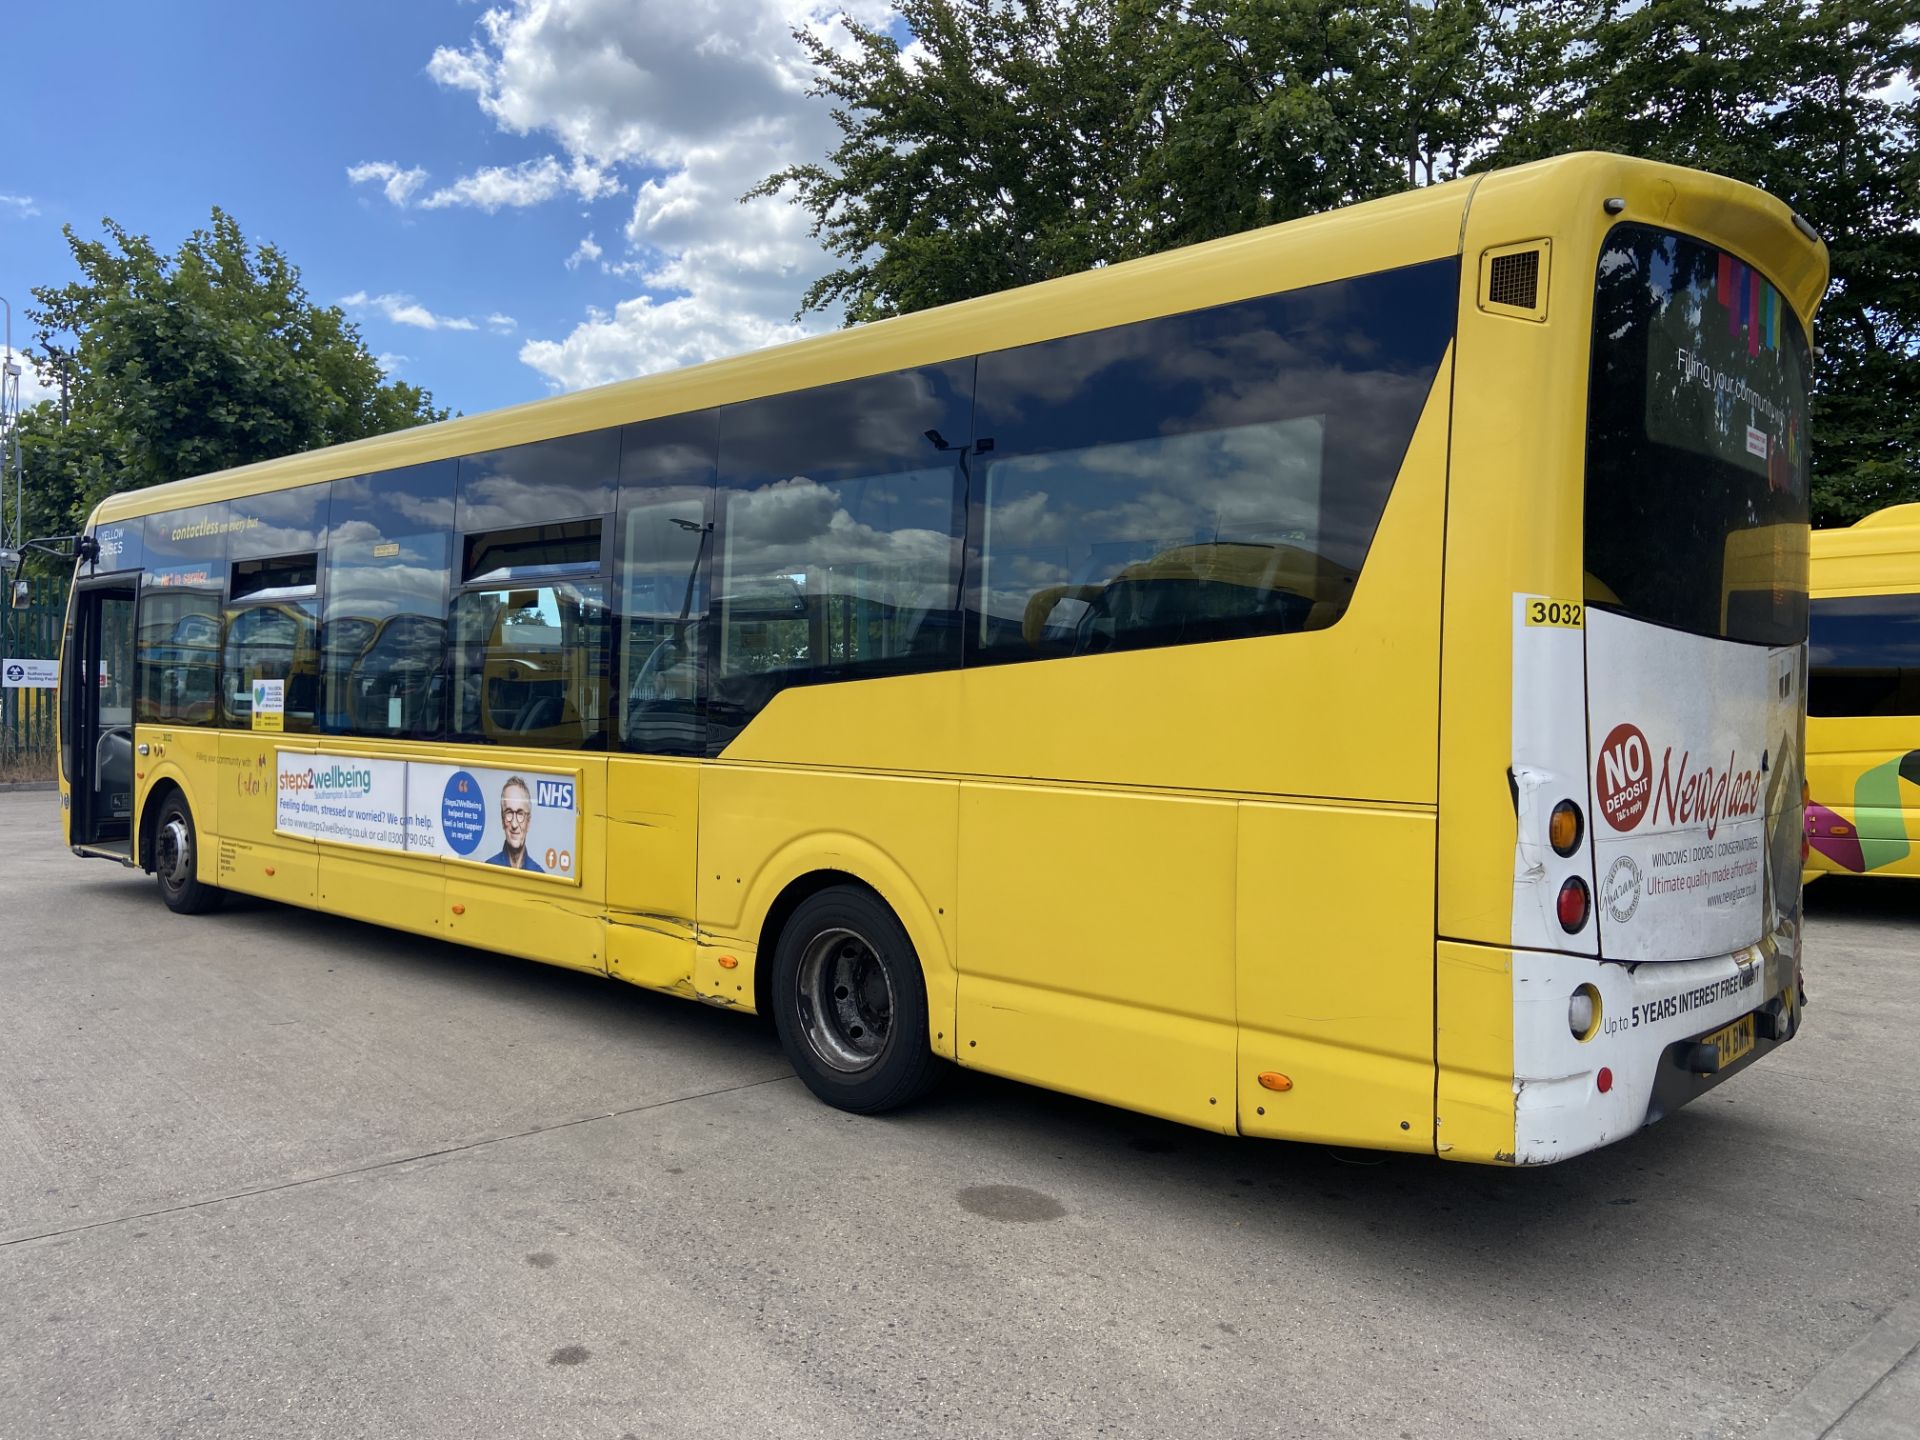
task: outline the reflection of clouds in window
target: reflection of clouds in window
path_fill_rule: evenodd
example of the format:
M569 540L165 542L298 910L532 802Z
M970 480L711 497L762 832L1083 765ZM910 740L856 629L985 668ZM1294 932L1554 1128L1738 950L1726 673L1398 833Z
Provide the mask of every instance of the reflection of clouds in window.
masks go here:
M931 456L939 452L926 432L935 431L949 447L963 445L968 438L956 425L954 394L964 386L965 361L918 370L904 371L742 404L723 413L723 466L730 475L757 478L769 477L791 466L797 443L803 445L808 473L825 478L886 468L915 453Z
M320 484L232 500L230 559L240 559L315 551L325 542L330 485Z
M1033 590L1049 584L1102 582L1124 567L1182 545L1230 543L1316 545L1321 523L1320 485L1325 426L1321 417L1315 416L1230 429L1005 459L986 466L987 505L984 570L987 608L994 614L1019 614Z
M332 553L327 602L328 616L350 612L378 616L404 611L438 611L446 585L443 537L435 536L414 544L402 541L398 555L374 559L369 546L336 547Z
M613 509L618 460L618 434L611 430L549 442L544 442L463 458L460 462L460 529L467 533L546 523L574 517L608 513Z
M931 484L939 493L934 507L943 519L951 510L952 472L943 468L825 485L801 475L730 499L727 512L728 568L729 575L815 574L880 565L915 583L942 586L949 584L958 549L946 526L887 528L900 510L927 508L901 491ZM876 525L855 512L881 521Z
M336 538L348 524L367 523L379 529L402 529L416 532L452 528L455 515L453 492L454 461L437 461L393 471L333 481L331 514Z

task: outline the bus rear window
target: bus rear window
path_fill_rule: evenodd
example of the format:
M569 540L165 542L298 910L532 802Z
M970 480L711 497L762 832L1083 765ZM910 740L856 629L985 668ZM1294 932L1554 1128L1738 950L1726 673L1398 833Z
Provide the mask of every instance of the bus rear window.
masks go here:
M1609 235L1598 266L1585 495L1586 597L1592 605L1702 635L1769 645L1799 644L1807 634L1809 463L1807 431L1808 345L1799 322L1770 281L1732 255L1683 236L1644 227L1620 226Z

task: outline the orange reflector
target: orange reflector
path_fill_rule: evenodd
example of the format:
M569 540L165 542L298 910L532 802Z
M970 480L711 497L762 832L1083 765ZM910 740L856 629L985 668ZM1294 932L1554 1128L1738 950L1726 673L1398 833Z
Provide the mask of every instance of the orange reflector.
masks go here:
M1289 1091L1293 1085L1291 1078L1287 1075L1276 1072L1263 1072L1258 1075L1258 1082L1262 1087L1272 1091L1281 1092Z
M1550 843L1557 854L1565 857L1573 855L1582 838L1582 817L1578 808L1572 801L1561 801L1552 811L1549 824L1549 835Z
M269 877L275 876L275 867L271 866L265 866L265 874Z
M720 968L730 970L737 968L739 963L736 957L728 955L724 955L719 957L717 962Z
M465 912L465 905L456 903L451 908L453 914L462 916Z

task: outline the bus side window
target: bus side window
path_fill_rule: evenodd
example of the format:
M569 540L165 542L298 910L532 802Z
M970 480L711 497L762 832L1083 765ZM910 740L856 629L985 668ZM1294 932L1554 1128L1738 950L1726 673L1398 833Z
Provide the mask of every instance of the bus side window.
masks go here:
M456 464L442 461L333 482L323 584L321 730L331 734L437 738L445 726L445 639L450 574Z
M136 722L202 726L215 725L222 640L222 594L224 586L228 507L225 503L147 516L143 589L136 640Z
M1444 260L981 355L975 417L979 433L968 594L968 660L1023 660L1321 629L1337 623L1351 601L1366 554L1453 330L1458 262Z
M1818 597L1811 602L1808 695L1809 715L1824 717L1920 716L1920 594Z
M781 689L788 685L953 668L959 664L958 589L972 405L973 362L957 361L747 402L721 411L714 642L707 722L709 749L720 749Z

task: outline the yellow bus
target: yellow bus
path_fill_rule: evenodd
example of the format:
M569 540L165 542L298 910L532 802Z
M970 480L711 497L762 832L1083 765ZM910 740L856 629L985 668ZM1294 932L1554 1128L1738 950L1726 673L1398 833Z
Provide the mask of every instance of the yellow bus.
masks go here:
M1806 547L1736 537L1806 530L1807 328L1828 276L1824 244L1778 200L1728 180L1618 157L1584 154L1484 176L751 355L110 498L89 519L71 614L61 775L70 846L154 872L167 905L194 913L235 891L582 970L772 1018L799 1076L827 1102L864 1113L907 1102L955 1063L1222 1132L1531 1165L1629 1135L1781 1044L1797 1027ZM137 676L130 720L84 685L112 649L112 670Z
M1807 814L1808 874L1845 873L1920 877L1920 522L1920 503L1886 507L1846 528L1814 532L1812 539Z

